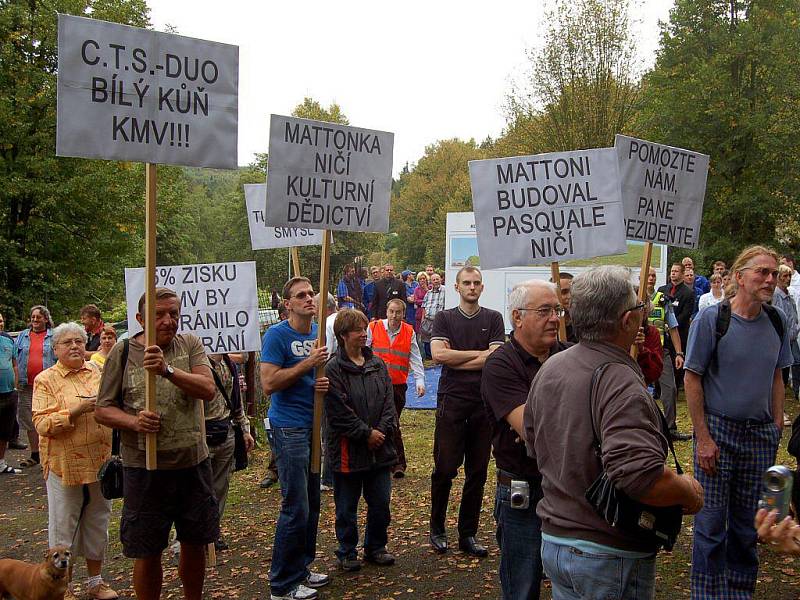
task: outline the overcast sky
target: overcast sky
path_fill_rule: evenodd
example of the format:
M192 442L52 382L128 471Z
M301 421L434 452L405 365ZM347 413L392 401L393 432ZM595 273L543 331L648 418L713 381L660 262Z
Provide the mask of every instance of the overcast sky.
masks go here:
M154 28L163 32L168 24L182 35L238 45L240 50L238 163L246 166L257 152L268 152L269 114L288 114L308 95L325 106L337 102L352 125L395 133L394 174L407 163L416 164L428 144L452 137L481 140L499 135L504 126L503 103L512 81L520 78L527 68L525 51L535 46L543 33L543 1L452 1L448 0L358 1L257 2L240 0L149 0ZM667 19L673 0L641 0L634 14L638 49L644 66L653 65L658 41L658 21Z

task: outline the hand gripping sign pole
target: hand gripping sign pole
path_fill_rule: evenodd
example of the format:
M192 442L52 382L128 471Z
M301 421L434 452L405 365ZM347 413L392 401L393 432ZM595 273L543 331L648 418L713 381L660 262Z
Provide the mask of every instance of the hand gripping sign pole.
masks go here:
M327 304L330 255L331 231L388 232L391 191L394 137L392 133L353 127L348 125L277 115L271 115L266 203L264 223L271 228L291 228L299 232L314 229L322 232L322 243L318 316L318 348L325 344L325 309ZM321 459L320 434L323 394L315 392L312 438L311 472L320 473ZM316 368L316 377L324 376L323 365Z
M157 186L157 165L152 163L146 163L146 228L145 285L145 306L144 325L145 347L156 345L155 303L156 297L156 275L155 271L156 263L156 231L157 213L156 208ZM150 412L157 412L156 387L156 374L148 370L145 373L145 409ZM146 470L157 470L157 433L146 433Z
M317 347L324 347L326 343L326 317L330 255L330 232L325 230L323 234L320 274L319 301L317 309L317 320L318 326ZM321 474L321 428L323 405L325 393L315 390L314 397L311 461L311 472L315 474ZM317 378L324 377L325 364L317 366L315 376Z
M555 285L558 304L563 307L563 302L560 285L560 279L559 262L557 261L551 263L551 278ZM565 342L567 341L566 326L566 315L564 313L559 319L559 337L560 341Z
M146 166L146 276L144 321L146 346L155 345L156 189L156 164L175 164L198 167L232 168L237 167L238 79L238 47L70 15L58 14L58 58L56 156L143 162ZM189 98L189 86L195 86L193 111L174 113L172 103L160 101L182 88ZM156 412L156 379L153 373L145 372L145 409ZM146 434L146 468L156 469L156 434ZM203 66L191 77L173 60L179 56Z

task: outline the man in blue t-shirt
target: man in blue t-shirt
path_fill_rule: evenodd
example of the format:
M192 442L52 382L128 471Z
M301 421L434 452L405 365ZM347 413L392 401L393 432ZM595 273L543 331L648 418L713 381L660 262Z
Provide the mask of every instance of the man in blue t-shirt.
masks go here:
M695 432L694 474L704 489L704 507L695 517L690 597L697 599L750 598L754 592L758 570L757 537L754 523L764 470L773 465L783 426L783 404L785 393L781 369L793 363L785 315L774 307L783 324L783 337L779 335L764 305L772 298L777 279L777 255L767 247L753 246L744 250L734 264L735 293L730 299L730 323L724 335L718 338L716 326L721 304L704 309L692 323L688 340L685 383L687 401Z
M270 575L271 600L309 600L318 597L316 589L329 583L329 575L311 572L309 568L315 557L317 532L320 507L320 475L310 473L310 465L314 396L314 391L327 392L328 382L326 377L315 378L315 368L325 363L328 357L326 346L316 348L317 326L313 321L316 309L312 284L306 277L293 277L283 287L283 301L288 311L288 319L266 329L262 343L260 374L264 394L272 396L269 412L271 442L277 457L277 465L282 497L282 507L277 521Z

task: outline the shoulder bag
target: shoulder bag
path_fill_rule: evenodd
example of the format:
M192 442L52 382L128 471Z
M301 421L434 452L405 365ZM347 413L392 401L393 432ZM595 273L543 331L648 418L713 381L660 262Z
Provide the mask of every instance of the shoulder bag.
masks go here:
M111 457L102 464L98 472L97 477L103 497L109 500L123 497L123 463L120 453L121 432L117 429L112 429L112 440ZM123 407L123 393L125 373L129 350L129 339L124 339L122 352L121 367L122 381L117 399L117 404L121 410Z
M212 367L212 372L217 387L223 396L230 413L230 421L233 427L235 444L234 451L234 472L246 469L248 465L248 459L246 446L244 438L244 432L240 424L236 423L233 419L234 409L230 398L225 388L216 371ZM236 371L228 356L222 355L226 365L231 372L231 376L235 386L238 384Z
M617 489L604 470L586 491L585 497L598 513L608 524L657 547L662 547L666 550L672 549L681 530L683 513L682 506L656 507L641 503L629 497L623 492ZM594 421L593 406L594 391L596 383L610 362L599 366L593 373L589 397L589 406L593 435L593 445L597 459L601 461L601 447ZM660 417L662 431L665 435L675 463L676 472L681 476L683 472L676 456L672 442L668 436L666 421L660 408L656 407Z

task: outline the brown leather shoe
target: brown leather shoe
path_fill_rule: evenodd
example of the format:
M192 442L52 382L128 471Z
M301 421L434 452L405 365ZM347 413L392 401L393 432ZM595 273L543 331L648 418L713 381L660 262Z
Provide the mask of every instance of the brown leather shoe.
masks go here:
M96 600L114 600L118 598L118 594L104 582L102 582L88 590L88 596Z

